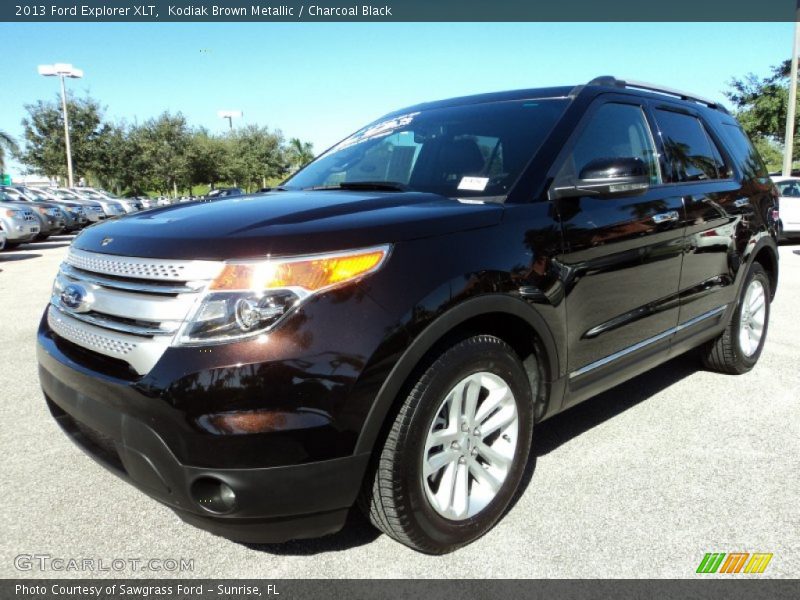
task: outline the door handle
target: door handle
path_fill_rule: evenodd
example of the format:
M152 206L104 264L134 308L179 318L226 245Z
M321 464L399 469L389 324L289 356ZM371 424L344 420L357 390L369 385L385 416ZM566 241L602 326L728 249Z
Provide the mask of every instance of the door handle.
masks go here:
M651 217L655 224L659 224L667 222L678 221L680 218L678 211L673 210L668 212L660 213L656 214Z

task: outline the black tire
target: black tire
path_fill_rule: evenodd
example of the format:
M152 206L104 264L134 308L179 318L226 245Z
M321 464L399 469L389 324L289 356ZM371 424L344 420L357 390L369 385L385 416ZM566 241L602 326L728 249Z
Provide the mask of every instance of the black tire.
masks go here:
M460 341L439 355L414 382L411 391L403 401L367 479L359 503L375 526L396 540L416 550L432 554L447 553L476 539L488 531L499 520L513 499L524 473L530 450L533 426L533 398L530 381L520 360L511 347L499 338L481 334ZM442 403L449 391L465 378L479 372L488 372L502 379L514 396L518 422L516 447L507 474L493 499L481 510L469 518L454 521L441 516L432 506L425 493L422 466L426 437Z
M50 234L44 234L40 233L35 237L35 241L43 241L47 240L50 236Z
M702 357L704 365L709 369L728 374L742 374L751 370L757 362L763 350L768 331L770 308L771 290L769 277L761 264L753 263L748 272L738 299L736 308L727 326L721 335L705 345L702 349ZM757 348L752 354L748 355L741 345L739 333L744 307L744 298L750 285L755 280L759 281L765 291L765 311L763 331Z
M17 242L6 242L4 250L11 250L16 249L21 244Z

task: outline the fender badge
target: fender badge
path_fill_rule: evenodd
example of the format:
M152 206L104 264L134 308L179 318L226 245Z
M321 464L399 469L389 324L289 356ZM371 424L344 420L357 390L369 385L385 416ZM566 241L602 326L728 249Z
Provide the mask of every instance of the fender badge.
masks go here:
M108 237L101 239L101 246L106 246L112 242L114 238Z

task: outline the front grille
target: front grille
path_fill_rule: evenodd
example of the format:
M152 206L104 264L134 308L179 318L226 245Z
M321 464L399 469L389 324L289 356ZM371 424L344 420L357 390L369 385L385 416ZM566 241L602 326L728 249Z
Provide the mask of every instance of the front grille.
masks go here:
M71 250L67 258L67 263L85 271L144 279L153 279L177 281L183 281L206 277L211 267L219 271L219 263L204 261L173 261L161 259L148 259L91 253L78 250Z
M22 213L23 219L26 221L34 222L36 220L33 214L30 210L23 210Z
M60 270L48 315L48 322L56 335L86 349L116 359L124 360L139 376L146 374L171 344L180 327L197 300L199 294L221 270L222 262L149 259L93 253L71 249ZM85 305L79 306L80 312L65 305L61 300L59 291L70 284L79 284L85 291Z
M137 348L136 342L121 340L117 336L105 335L88 331L73 320L68 321L58 314L57 309L51 308L51 313L49 321L52 330L58 335L70 340L79 345L110 356L123 357Z

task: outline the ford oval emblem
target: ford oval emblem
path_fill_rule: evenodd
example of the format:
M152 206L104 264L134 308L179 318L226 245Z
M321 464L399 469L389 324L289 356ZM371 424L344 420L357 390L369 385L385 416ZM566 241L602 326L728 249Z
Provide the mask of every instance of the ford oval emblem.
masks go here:
M101 246L106 246L112 242L114 238L110 237L106 237L101 240Z
M88 312L90 309L90 305L93 299L91 295L86 289L79 285L73 284L68 284L62 291L60 297L60 302L63 306L76 312Z

